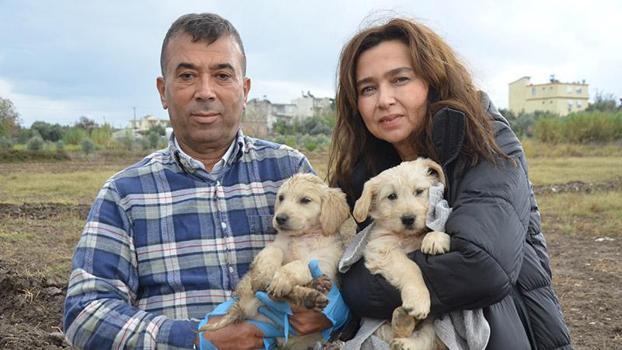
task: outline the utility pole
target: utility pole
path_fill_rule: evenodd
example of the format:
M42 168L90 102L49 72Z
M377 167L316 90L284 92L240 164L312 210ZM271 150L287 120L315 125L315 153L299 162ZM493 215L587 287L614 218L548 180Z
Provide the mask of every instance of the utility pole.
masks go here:
M133 118L134 120L132 129L136 129L137 128L136 115L136 108L135 106L131 107L133 108Z

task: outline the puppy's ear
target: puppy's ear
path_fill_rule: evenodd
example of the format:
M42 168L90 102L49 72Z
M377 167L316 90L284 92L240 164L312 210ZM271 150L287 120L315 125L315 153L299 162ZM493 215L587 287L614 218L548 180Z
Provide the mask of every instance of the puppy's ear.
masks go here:
M367 217L371 208L373 198L377 190L377 181L374 180L376 179L372 179L367 181L364 185L363 191L360 198L356 201L353 212L353 216L358 223L363 222Z
M446 183L445 176L443 171L442 166L430 159L425 159L424 161L423 159L423 164L428 168L427 171L428 175L431 176L444 185L446 185Z
M330 235L336 233L349 216L349 208L347 203L345 194L339 188L329 188L322 199L320 218L320 222L324 235Z

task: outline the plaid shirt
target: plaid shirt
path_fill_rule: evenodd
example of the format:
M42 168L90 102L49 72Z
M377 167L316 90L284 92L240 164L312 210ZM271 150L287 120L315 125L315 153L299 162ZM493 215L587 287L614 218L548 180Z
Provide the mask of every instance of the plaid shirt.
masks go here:
M311 172L311 166L302 154L288 147L244 136L240 131L229 157L220 168L209 173L202 169L199 162L186 156L177 149L172 137L168 148L151 154L138 163L114 175L104 184L94 203L74 254L65 307L64 324L67 339L76 347L97 349L146 348L192 348L198 321L218 304L228 299L239 280L246 273L253 258L276 235L271 223L276 192L283 181L297 172Z

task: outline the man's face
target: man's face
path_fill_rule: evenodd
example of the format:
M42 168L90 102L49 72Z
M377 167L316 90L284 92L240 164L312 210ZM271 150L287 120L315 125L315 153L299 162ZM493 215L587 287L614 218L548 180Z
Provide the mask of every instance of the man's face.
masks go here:
M184 150L201 154L208 153L214 149L226 148L232 141L239 127L240 120L250 88L250 80L244 77L242 70L242 54L239 46L231 36L225 36L208 45L203 41L192 42L192 36L181 32L170 40L166 49L165 76L157 78L157 86L163 107L168 110L172 126L178 141Z

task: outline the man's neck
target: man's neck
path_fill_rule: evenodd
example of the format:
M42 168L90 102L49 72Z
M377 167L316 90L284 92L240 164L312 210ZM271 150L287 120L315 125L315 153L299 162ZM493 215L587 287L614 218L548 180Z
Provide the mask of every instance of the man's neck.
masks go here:
M221 160L223 156L227 151L233 141L233 139L228 143L224 144L220 146L212 147L208 147L202 148L200 152L196 150L181 141L182 140L176 139L180 147L186 154L202 163L207 171L210 172L213 168L216 163Z

